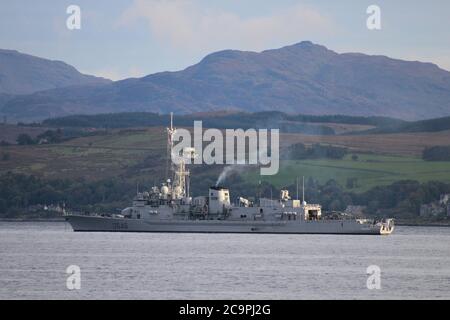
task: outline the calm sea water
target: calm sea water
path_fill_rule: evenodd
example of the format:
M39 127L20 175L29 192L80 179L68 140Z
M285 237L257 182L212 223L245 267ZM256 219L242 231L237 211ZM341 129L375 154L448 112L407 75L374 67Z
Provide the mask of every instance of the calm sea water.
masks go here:
M450 299L450 228L426 227L398 227L392 236L286 235L123 233L74 233L66 223L28 222L0 222L0 299L7 299L361 299ZM68 290L66 286L66 268L70 265L78 265L81 269L81 290ZM368 290L366 284L367 278L366 269L369 265L378 265L381 269L381 290Z

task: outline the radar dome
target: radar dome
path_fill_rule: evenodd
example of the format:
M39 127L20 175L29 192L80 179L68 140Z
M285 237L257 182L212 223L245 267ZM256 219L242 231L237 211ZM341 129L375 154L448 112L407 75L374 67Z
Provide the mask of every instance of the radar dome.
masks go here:
M164 186L161 187L161 192L163 195L167 195L169 193L169 189L168 187L164 185Z

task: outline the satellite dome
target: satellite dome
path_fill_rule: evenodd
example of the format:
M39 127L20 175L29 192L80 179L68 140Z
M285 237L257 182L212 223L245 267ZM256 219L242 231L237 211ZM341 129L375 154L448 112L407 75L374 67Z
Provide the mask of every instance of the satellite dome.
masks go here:
M169 188L166 186L162 186L161 188L161 192L163 195L167 195L169 192Z

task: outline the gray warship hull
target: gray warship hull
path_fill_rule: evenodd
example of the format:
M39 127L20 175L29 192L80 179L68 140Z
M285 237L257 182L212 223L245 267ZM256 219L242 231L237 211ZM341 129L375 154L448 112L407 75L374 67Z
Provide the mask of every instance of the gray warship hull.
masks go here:
M376 235L385 234L380 226L369 224L360 223L355 220L331 220L309 221L235 221L213 220L167 220L151 221L140 219L129 219L95 216L70 215L65 218L71 225L74 231L79 232L152 232L175 233L256 233L279 234L345 234Z

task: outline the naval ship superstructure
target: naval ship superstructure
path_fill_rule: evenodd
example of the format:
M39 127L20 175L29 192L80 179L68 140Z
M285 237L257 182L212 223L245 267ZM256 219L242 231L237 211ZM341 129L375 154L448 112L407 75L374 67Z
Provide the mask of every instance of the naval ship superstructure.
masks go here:
M153 186L150 190L143 192L137 192L130 207L123 209L120 214L98 215L67 214L66 219L71 225L74 231L89 232L183 232L206 233L243 233L316 234L369 234L386 235L392 233L394 229L394 219L386 219L378 222L364 219L332 219L322 217L321 205L307 203L304 199L304 185L303 189L303 202L298 199L292 199L288 190L281 190L279 199L260 198L254 201L241 197L236 198L233 203L230 198L230 191L226 187L218 185L210 187L207 196L192 197L189 190L190 178L190 172L186 166L187 159L193 159L195 155L195 148L184 148L182 158L176 164L171 161L168 166L172 179L168 179L159 186ZM167 150L169 159L173 146L173 138L176 130L172 125L172 116L170 126L167 130Z

